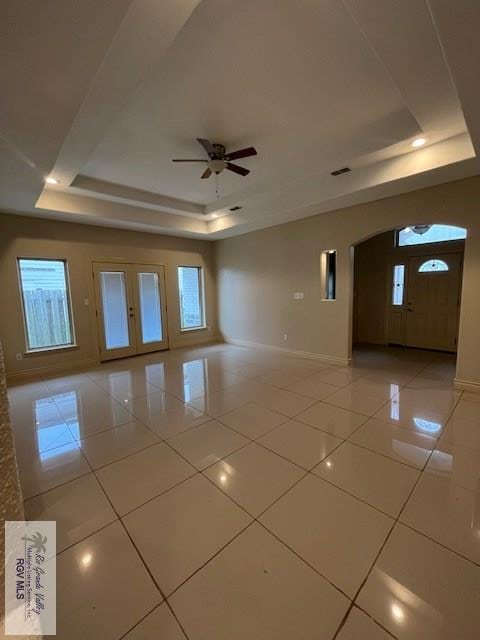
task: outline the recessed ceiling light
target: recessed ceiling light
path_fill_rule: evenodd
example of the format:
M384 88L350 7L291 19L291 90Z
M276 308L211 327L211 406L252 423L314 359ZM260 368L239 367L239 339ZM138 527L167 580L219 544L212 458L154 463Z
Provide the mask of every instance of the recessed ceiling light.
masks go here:
M405 614L402 607L395 603L391 605L391 609L392 617L398 622L403 622L405 618Z
M427 140L423 137L419 137L414 140L413 141L411 144L412 147L417 148L422 146L425 145L426 141Z
M212 219L218 218L218 214L216 213L212 213L211 216Z
M46 179L46 183L51 184L59 184L59 181L54 178L50 177L47 177Z
M81 558L81 564L85 567L89 567L92 562L93 557L91 553L87 552Z

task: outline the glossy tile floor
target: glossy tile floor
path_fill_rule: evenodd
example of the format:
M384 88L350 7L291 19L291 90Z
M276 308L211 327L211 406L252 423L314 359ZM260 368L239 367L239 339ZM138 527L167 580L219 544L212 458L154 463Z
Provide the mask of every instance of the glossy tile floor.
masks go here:
M14 387L9 394L27 517L58 521L58 637L62 639L117 640L224 640L297 640L478 639L480 626L480 395L453 391L454 359L448 355L397 349L358 349L351 368L226 345L215 345L196 349L165 352L109 363L96 369Z

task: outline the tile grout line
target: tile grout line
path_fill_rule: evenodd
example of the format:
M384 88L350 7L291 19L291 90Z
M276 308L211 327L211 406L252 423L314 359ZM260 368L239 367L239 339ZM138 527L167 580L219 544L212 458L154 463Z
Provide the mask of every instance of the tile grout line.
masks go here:
M393 524L384 541L376 555L365 577L359 587L353 599L350 608L336 632L332 640L336 640L347 619L350 612L357 600L363 588L371 574L378 560L393 532L400 522L400 518L406 506L414 492L433 453L434 449L432 449L423 467L405 501L397 516L394 520ZM449 413L446 422L449 420L459 400L459 398Z
M336 640L339 634L345 625L352 610L357 609L366 615L370 620L390 637L395 640L399 640L399 637L395 635L385 627L369 613L356 603L352 601L352 606L350 606L334 636L331 640Z
M332 640L336 640L338 636L345 624L354 606L358 606L356 603L357 598L368 579L380 555L387 543L392 533L405 506L413 493L414 490L423 474L423 468L419 474L412 488L407 497L403 506L400 510L392 526L379 550L374 559L370 568L352 600L350 605L334 635ZM433 452L433 448L425 464L425 467L429 459ZM376 619L368 614L376 623ZM358 429L362 426L361 424Z
M367 417L363 414L356 414L359 415L363 415L363 417L366 417L366 420L357 427L350 433L347 439L340 438L338 435L332 434L312 425L305 423L298 419L299 415L303 412L303 410L298 414L292 417L287 417L283 414L277 414L285 417L285 421L268 431L261 435L256 438L252 438L242 433L231 427L227 424L222 422L221 419L223 416L233 412L241 408L246 405L241 405L241 406L222 414L216 418L211 417L211 420L207 420L204 422L215 421L220 422L221 424L237 434L239 434L244 437L268 450L291 463L296 465L303 469L306 469L300 465L270 449L264 445L259 442L261 438L275 430L289 421L294 421L296 420L302 424L313 429L314 429L341 439L345 442L350 442L352 445L360 447L378 455L385 457L388 459L416 470L420 470L419 468L408 464L401 461L396 460L386 455L371 449L359 443L349 440L350 437L370 420L375 418ZM175 435L168 438L162 438L152 429L143 421L132 414L135 420L137 421L150 431L157 439L158 437L158 442L153 443L143 448L121 457L121 458L112 461L94 469L89 465L92 469L92 471L97 471L111 464L113 464L142 451L158 444L165 442L183 434L205 423L203 422L198 425L194 425L186 429L180 433ZM125 426L132 423L128 422L117 426L114 426L102 431L95 434L92 434L83 439L93 438L98 435L101 435L109 431L120 429ZM59 486L63 486L63 484L67 484L72 480L70 480L44 492L31 497L27 499L33 498L48 492ZM217 464L220 460L213 463L204 469L198 470L201 472L213 465ZM77 445L83 455L84 459L86 457L80 445ZM316 463L312 468L316 466L326 458L323 458ZM262 408L267 408L259 405L252 401L251 403ZM82 441L74 438L77 444ZM338 407L339 408L349 412L354 413L349 410ZM437 440L437 445L441 435L441 433L438 438L434 438ZM266 409L274 413L278 413L275 411L270 409ZM227 455L231 455L236 451L232 451ZM324 401L320 401L315 404L320 404ZM66 424L67 429L70 431L68 424ZM172 447L176 453L179 452L173 447ZM190 464L192 464L188 460L184 459ZM405 428L406 431L411 431L407 428ZM332 450L328 455L334 452ZM454 403L457 404L459 399ZM435 436L428 436L433 438ZM329 406L335 406L334 404ZM207 416L209 414L203 414ZM386 422L385 424L391 424ZM86 473L81 475L87 475ZM109 395L107 391L107 396ZM54 404L56 404L54 400Z
M230 496L208 478L208 476L204 476L208 481L212 482L213 486L221 491L231 500L240 508L246 512L249 517L253 517L253 518L252 522L235 536L220 549L200 567L172 591L167 597L168 599L172 595L192 577L214 558L219 553L224 549L239 535L247 528L252 524L256 522L262 526L264 528L280 542L285 546L301 560L305 563L313 570L317 573L324 579L342 593L344 593L338 587L319 572L313 567L307 563L306 562L303 558L287 545L284 541L279 538L274 534L264 525L258 519L266 511L281 498L285 495L297 484L302 480L310 473L311 473L311 470L307 470L307 472L293 485L288 489L287 489L285 493L280 496L273 502L262 512L256 517L253 516ZM248 444L256 443L263 447L265 449L273 453L291 463L298 467L299 469L306 470L298 465L297 465L290 460L273 451L272 451L260 443L246 436L246 437L250 439L250 442L244 445L238 449L229 453L224 459L235 453L240 450L248 446ZM371 507L375 509L382 514L392 519L393 519L391 515L385 513L376 507L373 506L368 503L360 498L351 494L344 490L342 488L335 485L327 480L324 480L328 483L331 484L336 488L341 490L345 493ZM339 448L346 441L343 441L337 445L334 450L333 450L324 458L312 467L312 469L319 464L320 464L321 461L326 459L327 457L333 453L335 449ZM284 424L290 420L294 420L296 418L292 417L294 418L287 419L287 420L276 427L265 433L270 433L275 430L279 428L282 424ZM204 473L207 469L221 461L220 459L208 467L199 471L200 474L204 475L203 471ZM225 426L236 433L240 433L234 429L223 423L221 423ZM162 493L165 493L176 487L170 487L172 488L168 489L164 492ZM134 511L140 507L136 507L129 512L130 513ZM242 407L237 407L237 409L233 409L231 412L236 411L238 409ZM362 423L362 425L359 425L355 431L361 427L361 426L366 423ZM418 480L421 476L422 475L422 471L420 471ZM222 417L220 416L216 419L219 423L220 422L219 417ZM172 447L171 447L176 453L180 453L177 451ZM309 425L304 425L312 428L316 428ZM320 480L324 479L322 478L318 478L318 476L314 476L316 477ZM407 502L409 500L410 494L407 498ZM395 521L392 527L392 530L395 525ZM419 471L418 467L414 470ZM188 479L192 478L194 476L190 476ZM191 464L188 460L184 458L184 459ZM404 465L410 467L408 468L413 468L408 465ZM346 597L350 599L348 595ZM264 436L259 436L260 438ZM152 498L151 500L152 500L156 498ZM220 414L223 415L227 415L225 414ZM413 488L415 488L415 484ZM401 464L400 462L397 463ZM446 549L448 549L447 546ZM243 406L245 405L240 405ZM283 414L278 414L281 415ZM316 474L311 474L314 475Z
M294 421L298 418L294 417L288 418L283 422L255 439L253 439L249 436L247 436L226 424L222 422L221 424L237 434L239 434L251 441L234 450L229 453L223 458L202 469L196 468L188 459L181 456L187 463L195 469L197 473L201 473L214 466L231 455L253 443L257 444L266 450L274 454L299 468L304 471L310 472L328 457L345 442L348 442L354 446L357 446L377 455L379 455L398 464L402 464L407 467L423 473L421 469L400 461L398 461L383 454L368 448L358 443L346 439L346 440L328 432L322 430L309 424L301 422L303 425L321 432L327 435L331 435L342 440L328 455L321 459L310 468L308 469L305 468L275 451L262 444L259 440L268 434L274 431L283 425L290 421ZM115 463L137 454L159 444L163 443L167 444L167 440L175 439L174 438L194 429L196 426L198 427L206 423L200 423L199 425L195 425L178 434L167 439L161 439L156 432L155 432L146 424L137 418L137 421L147 428L154 436L158 438L158 442L153 443L143 448L126 455L118 459L105 464L100 467L94 468L88 463L92 471L96 476L96 472ZM380 512L381 513L389 517L393 517L390 515L359 497L336 485L332 482L322 477L312 474L316 477L323 480L347 494L355 498ZM150 498L145 502L135 507L125 514L126 515L132 512L163 494L174 488L193 476L188 476L187 478L169 488ZM79 478L89 474L90 472L87 473L59 485L39 494L29 497L27 500L34 498L54 490L59 487L74 481ZM206 421L214 421L221 422L220 418L228 413L231 413L242 407L239 407L222 415L217 418L213 418ZM362 427L368 420L368 419L353 430L349 437ZM113 427L107 430L120 429L130 423L126 423L117 427ZM177 454L181 455L173 446L169 447ZM95 437L95 435L100 435L107 431L103 431L98 434L93 434L88 437ZM261 406L260 404L255 406ZM283 416L283 414L277 414ZM85 456L82 450L82 454ZM272 411L276 413L278 412Z
M311 566L306 563L304 559L291 549L279 538L278 538L268 530L268 528L260 522L259 522L258 518L262 516L269 508L285 495L295 486L309 474L316 475L312 473L313 468L314 468L324 460L334 453L334 451L344 444L344 442L348 441L348 439L341 439L342 441L331 451L330 451L328 455L323 458L312 467L310 469L306 470L298 465L297 464L274 451L263 445L259 442L256 441L261 438L265 435L277 429L284 424L290 420L292 420L299 419L295 416L289 417L290 416L285 416L286 420L284 422L258 437L258 438L254 439L248 436L244 436L244 434L240 432L239 432L225 424L221 422L220 417L226 414L222 414L216 418L212 416L212 420L215 420L219 422L224 426L228 428L238 434L238 433L249 440L246 444L239 448L229 453L224 459L230 455L232 455L237 451L246 447L251 443L255 443L262 447L268 451L278 456L279 457L284 459L293 464L299 468L303 471L306 471L306 473L298 479L299 480L295 483L273 502L263 511L255 518L242 530L223 547L218 551L216 555L229 545L231 541L237 537L250 526L255 522L259 524L267 531L276 538L293 553L301 560L309 566ZM159 442L152 444L145 448L148 448L154 446L163 442L164 443L171 449L181 457L191 466L195 469L195 473L188 477L183 480L176 485L167 489L159 495L163 495L163 493L165 493L173 489L180 484L194 477L199 474L203 475L203 477L207 477L205 478L209 480L209 479L203 472L212 466L218 463L220 461L217 461L213 463L204 469L200 470L197 469L173 447L169 445L167 439L160 439L157 433L153 432L154 431L150 429L148 425L147 425L137 418L132 414L133 418L136 419L148 429L158 438L159 438ZM419 475L416 482L415 482L414 486L408 496L399 514L396 519L392 528L387 536L387 537L379 553L373 563L368 575L364 582L366 582L366 580L376 562L378 558L378 556L381 552L396 525L398 524L398 520L405 507L411 496L421 477L423 477L426 467L431 456L434 450L434 448L430 453L423 467L420 471ZM221 488L211 481L209 481L213 483L212 484L231 500L241 508L251 517L251 515L237 503L227 494L223 492ZM89 474L82 474L82 475L78 477L56 486L46 492L43 492L43 493L47 493L49 491L53 490L59 486L62 486L79 478L87 475ZM91 466L87 459L86 461L88 465L91 469L96 479L98 484L100 485L103 492L105 493L103 487L96 476L95 471ZM449 414L449 418L446 420L450 419L451 416L454 410L454 409L460 400L461 396L461 391L453 407ZM373 417L369 416L368 415L367 419L353 431L351 435L367 422L367 421ZM125 458L140 452L144 450L145 449L140 450L127 455L120 459L118 461L124 459ZM127 531L127 535L128 535L133 545L137 552L140 556L141 558L141 555ZM352 495L352 497L360 501L365 502L365 504L369 504L364 501L356 496L354 496L346 491L344 492L348 494L348 495ZM106 525L100 529L96 531L89 535L93 535L107 526L114 523L115 519L114 521ZM420 372L420 373L427 369L433 361L433 360L425 366ZM363 582L356 594L354 600L357 598L360 591L363 586ZM301 423L311 428L316 429L322 431L321 429L317 429L317 428L311 425L305 424L307 423ZM329 482L330 481L324 479L317 476L314 477L316 477L320 480L325 480L328 484ZM130 513L138 508L143 505L139 505L133 509L129 512L127 513ZM114 462L108 463L102 467L99 468L99 469L109 465L109 464L113 464L117 461L113 461ZM189 576L184 583L178 587L177 586L177 590L181 586L193 576ZM182 433L184 433L189 430L195 428L195 425L194 425ZM120 516L117 517L121 521L124 528L125 530L125 526ZM296 392L291 391L287 388L282 389L290 392L295 394L295 393ZM454 553L457 553L447 547L444 548ZM304 377L306 378L305 379L311 376L309 375L315 375L315 372ZM436 440L437 445L441 436L441 433L440 435ZM311 567L314 571L320 575L321 575L317 570L312 567ZM427 538L429 537L427 536L426 536L420 532L416 532L423 536ZM213 556L204 564L208 564L214 556ZM336 585L333 585L333 583L329 583L331 584L338 590L341 592ZM332 434L328 432L323 432L328 434L329 435L334 435L334 437L339 437ZM156 496L148 500L148 502L154 499L159 496ZM350 442L355 446L362 446L360 445L355 444L357 443ZM413 527L409 527L409 525L403 525L412 529L416 531ZM361 610L362 610L355 602L354 606L355 606ZM342 488L338 487L332 483L329 484L331 484L338 489ZM417 377L420 374L416 374L418 375L413 376L412 380ZM168 606L168 603L167 598L164 599ZM115 399L116 402L120 404L120 406L124 406L120 403ZM383 455L376 452L372 452L378 455ZM403 464L399 461L394 461L399 464ZM160 602L152 611L159 606L160 606ZM117 513L113 507L113 505L111 505L114 511L114 513ZM147 566L145 565L148 572L150 575L150 573ZM118 429L119 428L120 428L125 425L119 425ZM321 576L329 582L328 579L323 576ZM339 630L337 630L335 637L337 636ZM382 511L377 509L380 513L384 513ZM32 498L36 496L30 496L32 497L27 499L27 500ZM388 458L389 459L393 460L387 456L383 456ZM78 541L78 542L74 544L77 544L82 541ZM106 496L108 501L110 502L108 498L108 496ZM464 558L468 561L470 559L466 558ZM141 622L140 620L135 626ZM388 400L387 401L383 404L387 404ZM180 626L183 631L183 628L180 624ZM314 401L316 399L310 398ZM314 402L312 406L317 403ZM359 379L363 376L361 376L357 379ZM318 401L322 403L322 400ZM379 626L383 628L381 624ZM336 392L332 392L332 394L337 392L335 391ZM329 405L332 406L337 406L335 405ZM41 494L36 494L38 495L42 495L42 493ZM302 394L297 394L295 395L300 395ZM244 406L244 404L243 404L240 406ZM160 592L161 594L161 590L159 588ZM169 598L171 594L167 597ZM278 414L281 415L285 415L283 414ZM411 466L409 465L404 465L407 466ZM172 614L174 615L173 612L172 610ZM101 389L100 385L98 385ZM330 403L326 403L324 404L328 404ZM362 415L364 414L360 414L358 415ZM68 425L67 423L67 427L68 429ZM116 428L118 427L114 427L112 428ZM96 435L98 434L94 434L92 435ZM437 542L435 541L433 540L433 542ZM143 559L142 557L142 561L143 563ZM352 608L351 606L349 610ZM344 386L348 386L348 383L347 385ZM233 411L236 410L235 408ZM86 539L85 537L83 540ZM429 538L431 541L432 539ZM156 584L155 580L154 583ZM95 382L94 379L93 382ZM148 612L147 615L149 615ZM83 451L82 454L83 456ZM368 505L371 506L373 505ZM389 514L384 514L387 515ZM387 516L390 517L392 516ZM436 543L439 544L441 543ZM70 545L73 546L75 545ZM67 547L70 548L72 547ZM461 554L456 554L459 555ZM464 556L459 556L462 557Z
M187 640L189 640L187 635L182 625L168 603L166 598L162 590L155 579L147 564L130 534L126 526L112 502L106 491L100 481L97 477L88 460L86 460L92 470L99 485L106 499L109 503L113 511L117 515L117 519L113 522L119 522L123 530L129 539L140 561L143 565L149 576L163 600L167 605ZM162 603L161 601L158 606Z
M171 611L185 636L188 640L188 637L179 621L169 605L165 596L153 576L151 572L130 535L122 519L110 499L103 486L97 477L94 470L91 466L88 460L86 461L92 472L100 488L114 513L117 517L116 519L101 529L105 529L106 527L118 522L129 539L137 555L164 602L165 602ZM98 533L98 530L89 535L84 540ZM56 555L58 558L66 549ZM163 603L159 602L157 606ZM70 549L75 545L71 545Z

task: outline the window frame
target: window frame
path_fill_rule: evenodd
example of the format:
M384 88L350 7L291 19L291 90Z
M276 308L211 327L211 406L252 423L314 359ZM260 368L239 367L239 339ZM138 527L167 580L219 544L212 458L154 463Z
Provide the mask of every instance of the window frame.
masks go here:
M426 246L434 244L446 244L464 242L466 241L468 234L468 230L464 227L457 226L459 225L438 223L434 223L430 226L444 226L456 228L461 229L465 232L465 238L456 238L441 240L432 240L424 242L420 242L411 244L400 244L400 233L405 230L409 226L399 228L395 230L394 241L394 248L409 248Z
M25 346L24 355L30 355L45 352L61 351L71 349L78 348L76 336L72 299L69 270L68 265L68 259L63 257L43 257L22 255L16 257L17 275L21 305ZM64 272L66 288L66 296L68 316L70 325L71 342L66 344L34 348L30 346L25 306L23 283L21 273L21 260L31 260L47 262L62 262L64 266Z
M405 298L407 279L407 267L405 262L394 262L391 266L391 285L390 302L390 306L394 308L405 307ZM403 268L402 271L401 294L401 302L396 304L395 300L395 271L397 267Z
M177 288L179 308L180 332L185 333L196 331L204 330L207 328L206 319L205 289L204 278L204 270L202 265L180 264L177 267ZM192 268L197 270L198 276L198 284L201 319L201 324L193 327L183 327L182 324L183 320L182 303L182 299L180 289L179 273L181 268Z
M444 259L440 258L429 258L422 263L417 269L417 273L446 273L450 271L450 268L448 264ZM437 262L442 267L438 269L432 269L422 268L428 265L433 264Z
M321 284L322 302L335 302L337 299L337 291L338 257L336 248L322 251L320 261L320 278Z

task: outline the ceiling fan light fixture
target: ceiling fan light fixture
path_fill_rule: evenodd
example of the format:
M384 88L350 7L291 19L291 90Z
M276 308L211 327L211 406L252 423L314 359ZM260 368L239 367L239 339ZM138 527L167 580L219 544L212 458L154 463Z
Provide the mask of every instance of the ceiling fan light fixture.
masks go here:
M216 177L226 169L238 175L247 176L251 170L230 161L238 159L246 158L257 155L257 150L253 147L248 147L227 153L224 145L217 143L211 143L208 139L197 138L198 143L201 145L208 156L208 159L172 159L174 163L195 162L206 163L207 167L201 176L201 179L208 179L213 173ZM217 186L217 197L218 195L218 184Z
M219 174L224 170L226 166L226 162L224 160L220 159L214 159L209 161L209 166L212 171L213 172L218 175Z

